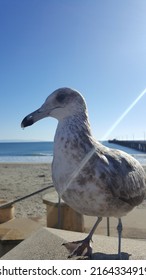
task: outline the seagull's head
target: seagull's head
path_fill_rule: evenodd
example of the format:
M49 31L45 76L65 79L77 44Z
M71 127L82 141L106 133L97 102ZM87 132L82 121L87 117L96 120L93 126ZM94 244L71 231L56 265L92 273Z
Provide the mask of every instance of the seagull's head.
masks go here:
M86 104L84 99L82 95L77 91L73 89L69 88L59 88L49 95L46 100L40 108L28 115L24 118L21 124L21 127L25 127L29 126L42 119L48 117L53 117L57 119L57 120L61 120L70 116L81 114L86 114Z

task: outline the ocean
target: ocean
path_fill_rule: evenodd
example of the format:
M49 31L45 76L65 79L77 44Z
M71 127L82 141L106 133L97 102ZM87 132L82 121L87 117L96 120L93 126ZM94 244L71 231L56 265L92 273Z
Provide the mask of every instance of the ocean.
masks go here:
M0 162L9 162L14 163L18 162L23 163L51 163L53 158L53 142L3 142L5 143L0 143Z
M0 162L3 163L5 162L10 163L51 163L53 158L53 142L4 142L0 142ZM104 141L103 144L108 147L116 149L122 150L135 157L142 165L146 165L146 153L138 151L132 149L117 145L109 143L106 141Z

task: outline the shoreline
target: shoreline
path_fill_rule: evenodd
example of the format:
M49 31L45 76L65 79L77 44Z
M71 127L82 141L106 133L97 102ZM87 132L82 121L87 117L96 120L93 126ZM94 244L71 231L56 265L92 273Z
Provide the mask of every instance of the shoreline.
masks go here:
M49 162L21 162L17 161L19 162L0 162L0 165L5 165L3 164L10 165L16 165L14 164L19 165L19 164L22 165L20 164L24 165L28 165L26 164L31 165L51 165L51 163Z

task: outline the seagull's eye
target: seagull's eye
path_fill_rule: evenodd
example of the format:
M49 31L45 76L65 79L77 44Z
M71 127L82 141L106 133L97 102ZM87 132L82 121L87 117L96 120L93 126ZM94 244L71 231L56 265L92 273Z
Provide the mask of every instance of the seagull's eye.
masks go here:
M61 103L65 100L66 96L66 94L65 93L61 93L57 95L56 100L60 103Z

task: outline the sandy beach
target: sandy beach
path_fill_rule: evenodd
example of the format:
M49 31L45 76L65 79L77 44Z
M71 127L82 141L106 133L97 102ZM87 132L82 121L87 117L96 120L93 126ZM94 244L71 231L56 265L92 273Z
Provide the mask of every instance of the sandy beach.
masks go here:
M0 163L0 199L5 199L8 201L27 195L42 188L47 186L52 183L51 170L51 165L44 163L39 164L23 163ZM43 204L42 197L49 191L47 190L38 194L26 199L15 204L15 217L19 218L22 217L26 217L40 220L43 225L46 226L46 206ZM131 230L132 234L135 232L134 237L140 238L140 230L142 230L141 238L146 238L146 199L137 209L143 209L141 219L137 218L136 221L136 215L133 211L128 215L127 216L125 222L127 228L129 224L134 218ZM90 229L94 222L95 217L87 217L86 215L85 219L86 227L86 231L90 230ZM106 224L105 220L101 226L101 232L100 230L100 226L97 232L101 235L103 231L102 228L103 226L105 231ZM115 220L113 225L116 231ZM141 224L139 224L139 220L141 220ZM139 229L137 233L137 228ZM132 212L134 213L131 215ZM127 237L127 230L126 235Z
M7 201L15 199L29 194L42 188L48 186L52 182L51 173L51 164L41 164L17 163L0 163L0 199L6 199ZM44 216L46 212L46 208L42 201L42 196L49 191L45 191L26 199L15 204L15 217L40 217Z

